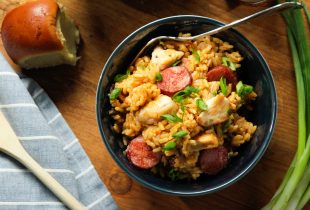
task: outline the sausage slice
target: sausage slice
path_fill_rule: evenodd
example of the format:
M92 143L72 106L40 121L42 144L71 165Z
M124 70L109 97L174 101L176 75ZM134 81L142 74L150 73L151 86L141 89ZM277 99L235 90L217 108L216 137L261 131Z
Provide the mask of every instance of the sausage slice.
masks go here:
M228 161L228 153L227 149L223 146L219 146L219 147L211 149L208 149L201 151L199 158L199 161L201 169L206 173L210 175L215 175L225 167Z
M177 92L182 90L187 86L191 84L192 80L192 78L190 72L183 66L174 66L176 67L171 67L161 71L162 78L162 82L157 83L158 88L160 89L162 93L166 95L171 96Z
M206 75L208 81L219 81L221 77L225 77L228 83L236 84L237 82L237 78L235 74L231 69L226 66L222 65L218 66L217 66L209 70Z
M147 145L142 136L139 136L134 139L130 141L129 145L127 146L126 153L129 160L136 166L143 169L147 169L151 168L157 164L159 163L161 155L160 153L154 153L151 148L151 147Z

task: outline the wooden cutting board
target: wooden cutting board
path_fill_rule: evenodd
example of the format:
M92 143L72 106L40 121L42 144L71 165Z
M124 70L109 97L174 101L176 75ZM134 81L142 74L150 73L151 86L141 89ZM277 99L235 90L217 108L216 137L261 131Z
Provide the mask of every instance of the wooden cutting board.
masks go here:
M195 209L258 209L268 202L279 185L294 155L297 143L297 101L294 72L289 49L284 21L280 15L276 15L256 20L238 27L238 30L256 45L266 59L271 69L275 80L278 98L278 113L277 122L273 138L264 156L254 169L244 178L237 183L221 191L207 196L191 197L175 197L165 195L146 189L130 179L116 164L111 158L102 142L97 126L95 112L95 98L97 83L104 64L115 47L128 35L139 27L151 21L168 16L184 14L192 14L210 17L224 22L228 22L248 15L262 9L239 4L231 0L159 0L155 1L144 0L59 0L67 9L69 15L75 20L79 27L83 41L79 51L81 59L76 67L63 66L45 69L23 71L23 73L35 79L47 92L54 101L80 141L93 163L100 176L109 189L120 208L128 210L179 209L186 210ZM0 22L7 10L17 4L18 0L0 0ZM2 43L0 43L0 52L5 53ZM309 203L305 209L310 209ZM310 7L310 1L306 2Z

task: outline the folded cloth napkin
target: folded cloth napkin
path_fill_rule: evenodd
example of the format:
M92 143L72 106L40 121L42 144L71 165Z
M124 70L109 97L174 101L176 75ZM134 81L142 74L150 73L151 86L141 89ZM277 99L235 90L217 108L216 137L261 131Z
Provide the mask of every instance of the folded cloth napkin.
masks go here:
M77 139L56 107L41 87L32 80L23 76L20 77L14 72L0 52L0 109L4 114L24 147L35 160L48 172L55 178L70 192L89 209L94 210L110 210L118 209L108 190L101 181L86 154ZM16 161L4 154L0 153L0 210L35 210L39 209L48 210L54 210L67 209L49 190L26 169Z

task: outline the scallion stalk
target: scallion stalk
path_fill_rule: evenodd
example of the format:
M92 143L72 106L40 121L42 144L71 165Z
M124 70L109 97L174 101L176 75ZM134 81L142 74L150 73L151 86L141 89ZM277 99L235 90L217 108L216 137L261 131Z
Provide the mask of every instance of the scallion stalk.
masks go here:
M292 54L295 71L297 91L298 107L298 142L297 151L293 160L280 186L271 200L263 209L265 210L270 209L302 209L305 204L310 200L310 165L309 161L310 155L310 81L310 52L306 29L303 18L302 11L295 9L282 13L288 26L288 38ZM304 3L306 16L309 23L310 24L309 12Z

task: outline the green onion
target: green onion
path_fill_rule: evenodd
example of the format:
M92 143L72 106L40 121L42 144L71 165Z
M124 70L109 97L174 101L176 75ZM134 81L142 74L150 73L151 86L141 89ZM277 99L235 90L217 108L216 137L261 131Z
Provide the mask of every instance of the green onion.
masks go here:
M212 91L212 95L215 96L217 95L217 91L213 90L215 91Z
M179 131L173 134L172 136L175 138L182 138L186 136L187 134L188 136L188 132L187 132L183 130Z
M200 62L201 58L200 60L200 56L198 52L198 51L193 48L189 51L191 51L196 61Z
M253 91L253 87L249 85L246 85L244 88L244 94L248 94L252 92Z
M184 100L183 100L181 101L180 102L181 110L182 110L184 114L185 110Z
M207 104L203 101L204 100L200 98L196 100L196 104L199 109L203 111L207 110Z
M228 67L232 70L235 71L236 69L236 64L233 62L227 57L222 57L222 61L223 65L224 65Z
M159 41L159 44L163 46L166 44L162 41Z
M118 97L121 92L121 88L116 88L112 90L109 96L110 100L114 100L118 98Z
M173 181L175 181L179 179L180 177L180 172L176 171L175 169L171 169L168 173L168 177Z
M243 84L242 80L241 82L240 80L236 86L236 90L237 94L241 97L243 97L248 94L249 94L253 91L253 87L249 85Z
M243 81L239 81L236 86L236 91L239 96L241 96L243 92L244 86L242 82Z
M296 78L298 110L298 142L297 151L293 160L280 186L271 200L263 209L302 209L309 200L310 198L310 164L309 162L310 154L310 79L309 68L310 70L310 52L306 29L304 24L302 12L299 10L295 9L284 12L283 15L287 24L288 38L291 49ZM310 24L309 12L305 4L303 4L306 15Z
M117 74L114 78L114 82L119 82L127 78L130 74L130 70L128 69L126 72L126 74Z
M174 94L172 98L173 100L178 102L181 101L181 98L185 99L184 98L189 96L193 93L198 93L200 90L197 88L195 88L191 86L187 86L185 89Z
M175 61L172 65L173 67L178 65L181 61L182 60L179 60Z
M220 85L221 91L224 95L225 97L227 94L227 89L226 78L225 77L221 77L220 80Z
M169 142L166 144L165 145L163 148L163 151L168 151L173 150L176 146L177 145L176 142L172 141L170 142Z
M175 115L176 116L173 116L169 114L165 114L160 116L161 118L170 122L182 122L182 119Z
M184 90L189 96L191 93L198 93L200 90L197 88L195 88L191 86L187 86Z
M160 72L158 72L155 77L155 81L158 82L162 81L163 78Z

